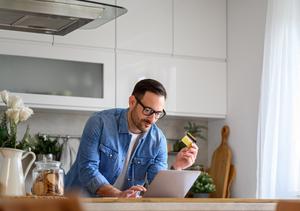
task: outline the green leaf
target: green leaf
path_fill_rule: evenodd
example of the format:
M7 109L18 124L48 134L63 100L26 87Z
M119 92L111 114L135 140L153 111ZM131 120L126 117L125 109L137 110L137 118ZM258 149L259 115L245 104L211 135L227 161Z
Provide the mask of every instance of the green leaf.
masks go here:
M198 125L194 122L188 121L188 125L184 126L185 131L190 133L191 134L195 137L197 137L203 140L207 140L207 138L205 134L205 132L206 132L208 128L207 127L202 125Z
M34 151L37 154L52 154L57 157L55 158L58 159L59 159L62 149L62 145L60 143L59 145L58 139L52 139L47 136L42 136L36 135L37 139L37 140Z
M216 190L214 183L213 185L213 180L210 175L206 172L202 172L193 185L191 189L192 192L195 193L208 193L215 192Z

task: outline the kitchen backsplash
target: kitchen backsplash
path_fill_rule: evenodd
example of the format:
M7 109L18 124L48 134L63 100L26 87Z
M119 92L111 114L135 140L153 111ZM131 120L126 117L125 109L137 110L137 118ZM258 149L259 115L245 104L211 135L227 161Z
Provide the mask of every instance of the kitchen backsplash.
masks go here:
M36 112L31 117L26 123L30 125L31 134L42 133L49 134L72 135L81 135L85 124L90 115L89 113L83 114L69 112L55 111L39 111L33 110ZM171 117L167 116L160 121L159 120L157 124L164 133L167 139L179 139L183 137L185 133L184 126L188 125L188 121L194 122L198 125L205 126L207 127L207 121L195 118L191 118ZM199 151L198 156L196 163L206 165L207 163L207 140L198 140L197 143L199 147ZM21 136L24 132L27 124L22 124L17 133ZM204 136L207 137L207 131L203 131L205 132ZM170 159L174 156L170 155Z
M40 111L34 110L35 113L30 118L25 124L21 125L18 130L18 135L21 136L25 131L27 123L30 125L30 134L42 133L49 134L72 135L81 135L85 124L91 113L82 114L69 112L57 111ZM168 117L168 116L161 120L157 123L168 139L179 139L183 137L185 133L184 126L190 121L194 122L199 125L206 126L207 128L207 121L196 119L184 118ZM208 146L206 140L198 140L197 143L199 147L199 151L197 159L195 164L200 164L207 165L207 150ZM30 172L26 181L26 190L29 191L30 189L31 177ZM169 165L174 161L175 155L170 153L169 158ZM207 133L203 135L207 137Z
M159 121L157 124L161 129L164 133L167 139L171 139L173 140L180 139L185 135L185 131L184 126L186 126L187 125L189 121L202 126L207 127L207 120L203 120L196 118L167 117ZM199 148L197 159L195 163L196 164L203 164L201 165L207 166L208 158L207 160L208 155L207 154L208 150L207 137L207 131L203 130L203 136L206 137L206 140L197 138L197 144ZM171 154L169 156L169 164L174 160L175 156Z
M34 110L35 113L31 116L29 120L19 128L18 133L20 136L25 133L26 124L29 124L31 134L42 133L48 134L71 135L81 135L85 124L91 113L82 114L69 112L57 111L38 111ZM164 133L167 139L179 139L183 137L185 133L184 126L186 126L190 120L198 125L207 126L207 121L202 119L194 118L184 118L180 117L166 116L166 117L156 123ZM197 143L199 147L199 151L197 159L197 163L205 165L207 164L207 140L198 140ZM169 155L170 159L175 156ZM204 134L206 136L208 135Z

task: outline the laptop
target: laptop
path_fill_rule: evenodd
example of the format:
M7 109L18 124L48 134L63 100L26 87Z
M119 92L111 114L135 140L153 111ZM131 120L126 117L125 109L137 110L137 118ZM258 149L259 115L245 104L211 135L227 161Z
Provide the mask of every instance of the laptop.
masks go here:
M155 177L147 189L147 191L143 194L143 198L148 197L152 197L157 198L162 197L169 198L184 198L187 193L190 189L199 175L200 175L201 171L183 170L161 170Z

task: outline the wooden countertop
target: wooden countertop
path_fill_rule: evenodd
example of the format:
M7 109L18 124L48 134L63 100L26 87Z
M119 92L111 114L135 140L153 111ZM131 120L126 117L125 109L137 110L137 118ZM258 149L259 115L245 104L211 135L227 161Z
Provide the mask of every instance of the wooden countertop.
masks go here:
M244 198L230 198L226 199L220 198L137 198L139 199L131 198L119 198L109 197L106 197L102 198L80 198L80 202L85 203L145 203L143 202L152 203L275 203L279 201L278 199L266 199Z
M300 199L268 199L246 198L127 198L105 197L91 198L83 197L78 197L79 201L82 203L276 203L279 201L300 201ZM4 199L11 200L33 199L56 200L61 200L68 199L68 197L62 196L35 196L31 195L29 196L0 196L0 200L6 200ZM75 197L70 197L73 198Z
M80 202L82 206L84 211L93 211L97 210L114 211L171 211L183 211L181 210L190 211L256 211L275 211L278 200L272 199L239 198L222 199L220 198L141 198L137 199L117 198L80 198Z
M26 196L22 197L0 197L0 201L26 199L22 201L33 201L31 200L42 201L37 199L41 199L48 203L54 203L50 200L57 200L54 202L58 204L61 203L78 203L78 199L83 211L93 211L97 210L110 211L169 211L183 211L181 210L190 211L259 211L276 211L277 201L296 201L300 202L300 200L259 199L253 198L231 198L227 199L219 198L137 198L139 199L106 197L104 198L78 198L74 198L60 197L47 197Z

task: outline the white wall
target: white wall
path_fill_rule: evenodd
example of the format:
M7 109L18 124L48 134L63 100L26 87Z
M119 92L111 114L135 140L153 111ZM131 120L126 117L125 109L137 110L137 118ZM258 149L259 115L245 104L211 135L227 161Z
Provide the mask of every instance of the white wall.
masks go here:
M260 82L262 69L264 30L266 14L267 0L228 0L227 10L228 12L227 28L228 32L227 59L228 101L228 114L225 121L209 121L208 144L209 158L211 158L212 153L219 144L221 139L220 134L221 127L226 123L230 126L230 130L229 143L233 152L233 163L237 169L237 176L233 185L232 196L245 198L248 197L255 197L256 191L256 140L260 91Z
M233 197L254 197L256 190L256 137L260 84L260 80L262 65L264 30L267 0L227 0L227 11L228 15L227 26L228 33L227 36L227 65L228 89L227 93L228 103L228 114L226 120L209 120L208 143L208 158L210 159L213 151L220 144L220 131L222 126L225 122L231 127L231 133L229 139L229 143L233 151L233 162L237 169L237 177L234 183L233 190ZM34 115L30 121L33 133L38 132L42 132L66 134L81 134L85 122L89 115L60 114L44 112L39 112ZM171 127L165 130L167 134L169 130L174 129L173 124L178 124L175 128L182 128L182 122L172 119L160 125Z

